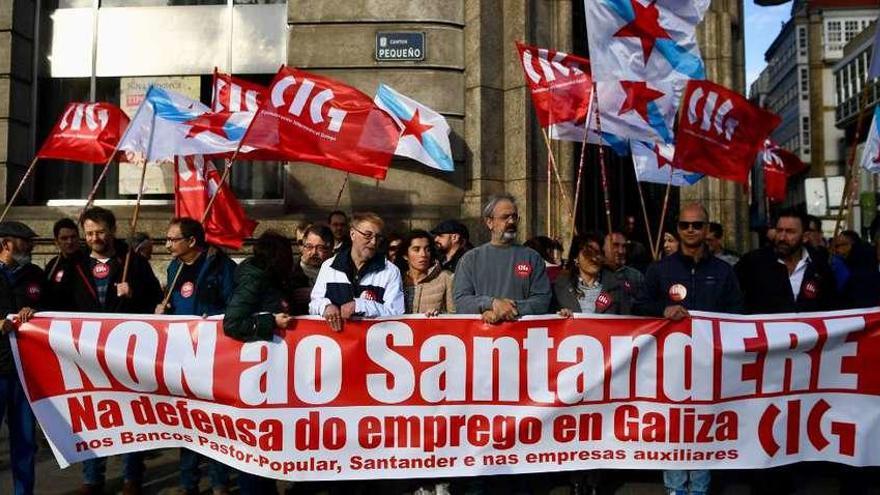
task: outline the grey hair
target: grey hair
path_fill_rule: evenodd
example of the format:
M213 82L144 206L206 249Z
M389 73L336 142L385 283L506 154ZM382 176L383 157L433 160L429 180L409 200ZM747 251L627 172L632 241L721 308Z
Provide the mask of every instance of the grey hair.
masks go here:
M483 218L491 218L498 203L505 200L511 202L515 206L517 205L516 200L514 196L508 193L501 193L494 195L490 196L483 209Z

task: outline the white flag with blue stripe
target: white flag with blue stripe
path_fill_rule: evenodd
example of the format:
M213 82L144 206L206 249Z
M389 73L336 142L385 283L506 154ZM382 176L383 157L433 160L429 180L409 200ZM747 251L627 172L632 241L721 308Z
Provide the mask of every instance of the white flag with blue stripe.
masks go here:
M863 149L861 163L862 167L873 173L880 173L880 105L876 105L873 113L873 117L869 132Z
M451 148L449 139L450 129L446 120L439 113L420 103L399 93L387 85L381 84L374 99L375 104L391 116L401 129L402 133L394 155L407 157L420 162L432 168L444 171L454 171L454 165L451 154Z

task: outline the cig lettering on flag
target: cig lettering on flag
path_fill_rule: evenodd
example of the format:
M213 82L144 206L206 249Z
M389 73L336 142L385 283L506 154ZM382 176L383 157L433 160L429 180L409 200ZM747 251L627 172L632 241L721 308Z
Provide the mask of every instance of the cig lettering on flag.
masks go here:
M248 217L228 184L221 181L221 175L211 162L200 155L175 158L175 216L201 220L212 195L218 194L207 218L203 223L207 241L211 244L232 249L241 249L244 239L252 235L257 223Z
M592 95L592 79L590 75L590 64L589 60L562 52L527 45L517 42L517 47L524 73L526 83L529 88L536 115L542 128L565 123L582 124L587 121ZM582 130L578 141L584 136Z
M863 168L873 173L880 173L880 103L874 107L873 117L869 132L862 152L861 165Z
M776 115L753 105L741 95L722 86L706 81L690 80L687 85L684 98L685 104L680 116L673 167L748 184L748 175L769 134L779 125L780 118Z
M119 147L130 155L130 162L144 159L148 162L157 161L172 161L175 156L202 155L229 156L237 149L247 127L248 112L212 112L204 104L180 94L155 86L150 86L127 131L121 142Z
M215 112L225 111L230 112L256 112L265 94L267 87L222 73L214 71L212 109Z
M56 159L98 164L106 163L111 159L122 135L129 124L129 119L120 108L115 105L104 102L89 103L75 102L67 105L37 154L40 159Z
M670 184L677 187L693 185L702 178L702 174L688 172L672 167L672 162L675 150L674 145L662 143L649 143L638 141L630 141L632 156L637 181L664 184Z
M445 118L437 112L418 102L401 94L387 85L381 84L374 99L377 106L387 112L397 124L402 132L394 155L407 157L420 162L432 168L444 171L454 171L449 138L450 128Z
M247 146L274 154L287 160L308 162L378 179L384 179L400 136L399 127L387 113L376 106L371 98L357 89L330 78L283 66L271 84L268 95L258 111L242 143Z

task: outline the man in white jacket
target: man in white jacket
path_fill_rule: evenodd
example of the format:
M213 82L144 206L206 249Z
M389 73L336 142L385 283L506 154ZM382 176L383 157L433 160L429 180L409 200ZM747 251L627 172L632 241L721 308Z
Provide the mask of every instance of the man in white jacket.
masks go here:
M309 309L310 314L323 316L334 331L341 331L345 321L353 317L375 317L400 315L404 313L404 300L399 269L378 252L384 226L383 220L377 214L366 212L353 215L349 234L352 241L350 249L344 249L323 263L312 291Z

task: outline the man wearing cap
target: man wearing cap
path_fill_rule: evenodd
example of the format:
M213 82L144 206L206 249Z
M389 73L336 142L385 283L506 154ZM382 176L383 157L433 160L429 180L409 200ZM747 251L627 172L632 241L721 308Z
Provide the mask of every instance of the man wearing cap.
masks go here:
M70 298L73 310L84 312L109 313L153 313L162 298L162 290L148 262L140 255L131 251L128 245L115 237L116 229L115 215L111 211L98 207L92 207L82 214L82 226L89 253L76 263L63 276L61 284ZM141 451L125 454L123 464L124 477L123 494L139 494L144 469ZM83 461L83 473L84 483L79 493L98 494L103 492L106 458L96 458ZM127 274L124 266L129 257Z
M53 229L54 242L59 251L58 255L49 260L45 268L47 281L46 286L46 292L43 303L43 309L63 311L74 309L70 307L70 299L64 292L62 284L64 274L69 272L77 262L81 261L86 255L82 247L78 227L72 218L63 218L55 222Z
M741 313L743 308L743 297L732 266L711 254L706 243L709 222L708 213L700 203L689 203L682 208L677 225L677 230L681 240L679 251L650 265L646 273L645 282L636 299L633 309L636 315L662 317L675 321L690 317L689 311L707 311L727 313ZM665 487L670 494L706 495L712 474L707 470L666 470L663 474Z
M15 324L4 318L0 327L0 422L6 415L10 441L10 460L15 494L33 494L35 479L34 463L36 447L35 419L17 375L10 345L8 333L15 330ZM20 222L6 221L0 223L0 281L0 313L4 316L17 313L19 321L24 322L32 317L35 309L40 308L44 277L44 272L30 261L33 246L32 239L37 236L30 228Z
M460 259L468 249L469 239L469 232L466 226L455 220L450 219L440 223L430 232L434 237L435 245L441 256L440 262L443 270L447 270L454 273Z

